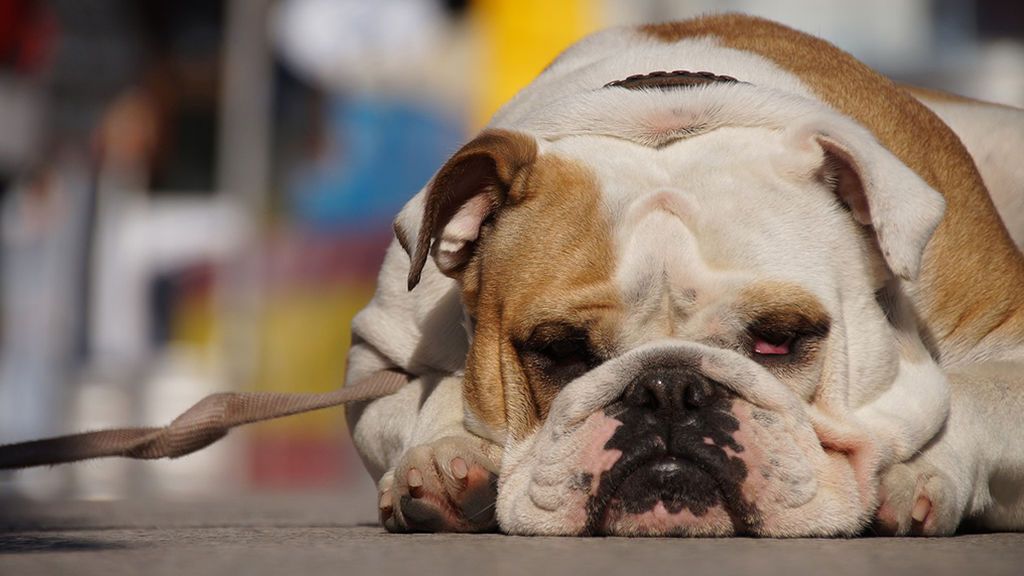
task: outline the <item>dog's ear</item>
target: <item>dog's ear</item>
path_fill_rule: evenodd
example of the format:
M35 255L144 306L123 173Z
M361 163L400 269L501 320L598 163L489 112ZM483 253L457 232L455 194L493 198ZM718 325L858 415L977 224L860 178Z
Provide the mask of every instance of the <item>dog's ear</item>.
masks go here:
M816 121L791 129L791 144L816 156L815 175L830 186L860 224L872 227L879 246L889 268L895 275L903 279L914 280L918 275L924 249L943 216L945 205L944 197L877 141L868 131L852 121Z
M423 214L423 199L429 190L425 187L405 204L393 222L393 230L401 248L411 258L416 247L416 243Z
M409 290L417 285L428 257L432 254L439 271L456 279L472 255L483 223L505 204L514 182L523 176L537 156L537 143L534 138L523 133L504 130L487 130L459 150L440 170L426 189L423 202L423 213L414 248L408 235L404 240L397 224L396 230L403 245L410 254L411 260L408 282Z

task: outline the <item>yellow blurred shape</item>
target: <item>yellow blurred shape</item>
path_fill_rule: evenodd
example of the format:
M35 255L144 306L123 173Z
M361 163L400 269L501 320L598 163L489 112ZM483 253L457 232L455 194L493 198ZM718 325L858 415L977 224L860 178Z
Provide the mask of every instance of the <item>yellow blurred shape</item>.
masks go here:
M602 23L600 3L593 0L479 0L474 3L476 21L483 50L479 60L481 68L477 75L478 104L475 109L474 126L482 127L498 108L537 76L561 51L580 38L598 28Z
M350 342L350 323L354 315L369 301L373 294L373 285L359 286L333 286L317 288L291 288L270 298L261 323L261 339L263 352L258 372L257 390L295 392L322 392L332 390L343 384L346 353ZM282 433L287 430L305 435L325 435L342 434L343 409L335 408L291 417L260 424L260 433Z
M170 322L170 339L177 344L183 344L196 350L201 350L207 353L212 353L218 328L209 290L197 295L191 295L185 298L175 306Z

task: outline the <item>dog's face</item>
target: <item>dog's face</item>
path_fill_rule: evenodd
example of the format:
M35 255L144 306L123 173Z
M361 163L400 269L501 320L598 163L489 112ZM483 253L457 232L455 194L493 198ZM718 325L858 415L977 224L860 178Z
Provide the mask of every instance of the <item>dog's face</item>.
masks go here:
M467 427L505 444L497 513L502 528L510 532L552 534L821 535L854 533L862 527L876 506L876 477L881 468L918 450L942 422L947 399L945 381L921 344L900 292L901 279L915 275L927 239L942 213L942 198L863 133L849 138L813 122L785 129L723 128L655 148L605 136L575 136L549 141L512 131L486 132L454 156L428 187L417 241L399 228L412 255L411 285L431 253L441 271L459 280L473 333L465 380Z

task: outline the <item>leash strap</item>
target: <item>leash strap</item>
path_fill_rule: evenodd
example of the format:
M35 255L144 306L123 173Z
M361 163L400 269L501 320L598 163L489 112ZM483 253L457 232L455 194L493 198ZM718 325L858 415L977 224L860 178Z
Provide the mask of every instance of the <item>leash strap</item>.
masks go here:
M331 392L310 394L263 392L237 393L218 393L205 397L164 427L110 429L17 443L0 446L0 470L50 465L114 456L141 459L177 458L199 450L224 437L232 427L355 402L370 400L394 394L411 380L411 376L398 370L382 370L350 385Z

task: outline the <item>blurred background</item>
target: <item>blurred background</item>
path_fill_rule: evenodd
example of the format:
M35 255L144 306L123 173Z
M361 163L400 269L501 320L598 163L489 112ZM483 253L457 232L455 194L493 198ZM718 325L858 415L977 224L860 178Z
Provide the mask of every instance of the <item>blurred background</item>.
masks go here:
M764 15L826 38L897 80L1018 106L1024 105L1024 9L1018 0L446 0L0 0L0 444L108 426L163 424L206 394L223 390L326 391L342 383L350 319L371 297L394 215L452 152L567 45L597 28L687 17L710 11L735 10ZM0 496L102 499L141 496L184 498L243 491L366 489L368 480L348 442L340 409L244 428L210 449L174 462L105 461L0 475Z

